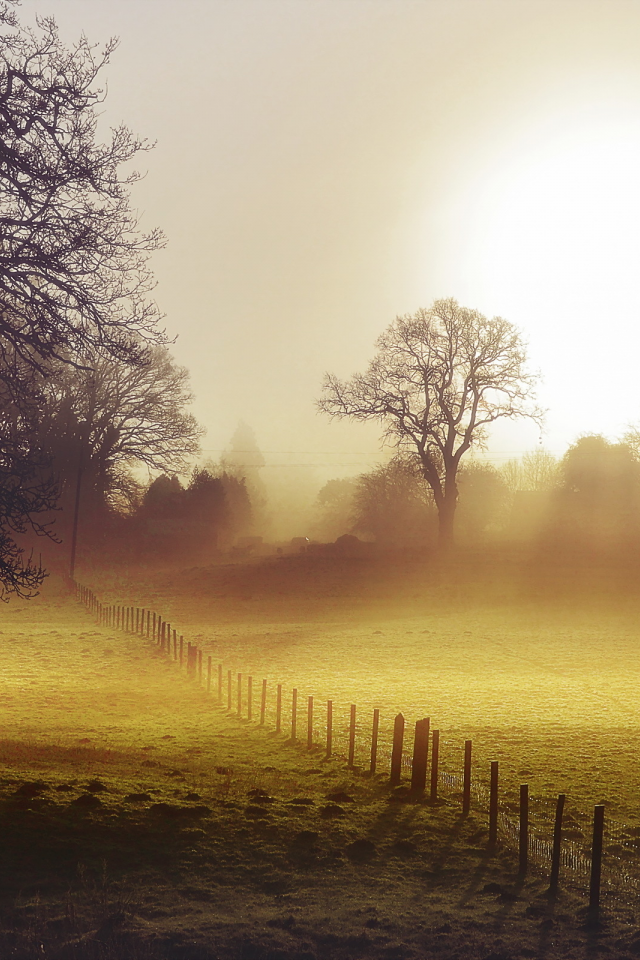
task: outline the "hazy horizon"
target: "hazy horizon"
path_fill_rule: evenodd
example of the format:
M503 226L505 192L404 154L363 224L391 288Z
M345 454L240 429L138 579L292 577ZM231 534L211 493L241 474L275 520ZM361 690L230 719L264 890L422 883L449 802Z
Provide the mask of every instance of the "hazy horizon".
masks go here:
M367 366L376 336L396 317L448 295L489 315L500 314L526 332L532 365L544 375L539 400L549 410L542 444L557 455L584 431L615 438L640 417L635 371L640 297L634 283L634 267L640 253L638 166L640 155L640 7L621 2L421 2L353 0L349 4L243 0L175 4L141 1L24 0L22 17L52 14L68 43L83 32L99 46L115 33L121 43L105 73L104 128L123 122L158 146L140 159L147 176L133 191L144 229L163 228L168 248L154 255L158 297L177 360L191 370L195 414L207 429L202 457L218 459L241 418L251 425L268 464L330 464L338 475L362 472L379 458L378 426L330 422L313 408L325 370L346 376ZM540 434L532 424L496 429L488 455L498 463L540 444Z

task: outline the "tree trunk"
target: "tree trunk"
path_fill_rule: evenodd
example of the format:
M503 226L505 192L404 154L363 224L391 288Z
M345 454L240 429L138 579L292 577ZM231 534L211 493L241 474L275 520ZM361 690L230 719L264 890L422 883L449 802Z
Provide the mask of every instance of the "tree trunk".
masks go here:
M454 520L457 503L457 491L454 491L453 495L445 496L439 507L438 514L438 546L441 553L446 553L453 544L454 536Z

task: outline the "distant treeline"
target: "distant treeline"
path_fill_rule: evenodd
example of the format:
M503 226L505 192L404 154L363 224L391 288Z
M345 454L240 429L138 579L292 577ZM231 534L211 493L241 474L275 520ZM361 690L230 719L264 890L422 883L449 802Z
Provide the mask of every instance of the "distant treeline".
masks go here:
M476 543L488 540L517 541L612 552L640 548L640 436L633 430L618 444L596 435L582 437L558 460L545 450L533 451L498 468L486 462L470 460L460 468L456 542ZM398 458L360 477L328 481L318 495L312 534L320 540L333 540L343 533L351 533L389 547L430 547L437 541L438 525L437 511L430 491L414 462Z

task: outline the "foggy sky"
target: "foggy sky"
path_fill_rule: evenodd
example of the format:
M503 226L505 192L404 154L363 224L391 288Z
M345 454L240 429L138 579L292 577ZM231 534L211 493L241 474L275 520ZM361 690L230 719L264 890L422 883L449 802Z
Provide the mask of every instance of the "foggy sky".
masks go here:
M109 92L102 119L105 128L123 122L158 145L138 164L148 173L133 195L145 228L162 227L168 247L154 256L158 298L170 335L179 335L173 354L191 370L196 415L209 431L202 446L216 458L241 418L252 426L269 462L331 462L337 474L369 467L377 455L379 427L327 422L313 408L325 370L347 376L369 363L375 338L394 317L449 295L488 314L502 315L526 331L533 364L545 376L539 399L549 410L544 445L559 453L582 431L618 436L629 422L640 422L640 380L636 374L640 341L640 187L640 4L619 2L396 0L24 0L20 17L52 13L68 42L83 31L97 44L116 34L122 42L106 72ZM530 425L497 430L490 451L498 459L536 447L540 434Z

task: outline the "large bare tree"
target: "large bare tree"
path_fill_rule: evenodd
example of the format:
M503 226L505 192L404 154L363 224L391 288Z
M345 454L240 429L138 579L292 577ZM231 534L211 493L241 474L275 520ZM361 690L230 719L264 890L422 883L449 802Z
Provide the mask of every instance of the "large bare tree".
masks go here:
M384 440L396 447L399 456L416 462L433 495L438 512L440 546L446 549L453 539L454 519L458 496L457 477L461 459L469 449L485 444L488 427L498 419L531 418L539 422L541 413L532 400L537 377L526 369L526 348L518 329L501 317L489 318L450 299L442 299L410 316L398 317L377 340L375 356L366 372L344 381L328 373L318 408L334 417L345 417L357 420L378 420L384 424Z
M15 15L16 0L0 0L0 358L3 362L0 389L0 589L31 594L45 573L29 560L22 568L21 551L12 535L30 529L42 534L48 529L40 520L56 497L44 472L44 455L38 439L39 380L30 373L44 374L56 360L82 366L84 356L93 354L136 365L148 363L150 348L166 342L156 307L149 295L153 285L148 256L164 242L159 230L142 233L130 202L130 187L139 179L130 162L149 146L123 126L115 127L102 143L96 127L105 92L97 86L98 77L117 45L112 39L100 51L83 36L73 45L64 46L52 18L38 18L34 29L22 26Z
M142 234L130 204L129 189L140 176L130 168L130 161L148 145L123 126L116 127L105 144L97 138L98 111L105 93L95 85L98 75L117 46L112 39L100 52L83 37L69 48L62 43L52 18L39 18L35 31L19 25L6 3L0 5L0 230L0 337L32 362L63 356L74 361L77 352L92 347L120 359L141 360L145 343L162 341L157 309L147 296L153 284L147 257L163 241L159 231Z

